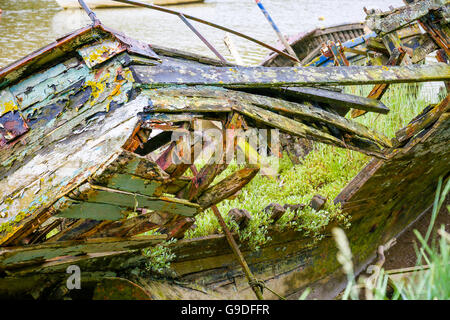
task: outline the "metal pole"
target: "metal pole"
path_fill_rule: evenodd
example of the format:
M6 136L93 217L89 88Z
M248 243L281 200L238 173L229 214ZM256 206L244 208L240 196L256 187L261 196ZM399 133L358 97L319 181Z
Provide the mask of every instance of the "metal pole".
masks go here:
M136 1L126 0L111 0L113 1L147 8L179 16L182 14L187 19L195 21L236 35L243 38L255 43L261 46L271 50L292 60L299 63L299 60L294 56L292 56L283 51L271 46L270 45L251 37L244 34L220 25L189 15L167 8L155 5L148 4Z
M288 53L292 56L296 57L297 62L300 63L300 62L296 54L281 32L276 24L273 20L268 12L262 3L262 0L255 0L256 3L266 18L269 22L276 33L278 37L285 47Z
M228 63L226 59L207 41L205 37L204 38L193 25L187 20L183 14L180 14L179 16L182 21L193 31L208 48L223 62L226 63Z
M97 18L95 13L90 9L84 1L85 0L78 0L79 3L81 7L85 10L89 17L92 21L94 25L100 24L101 23L99 19Z

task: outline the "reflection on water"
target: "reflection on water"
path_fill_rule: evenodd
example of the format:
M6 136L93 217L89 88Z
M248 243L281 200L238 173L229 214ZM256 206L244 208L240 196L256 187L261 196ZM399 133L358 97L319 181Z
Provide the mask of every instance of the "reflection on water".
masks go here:
M0 8L4 9L0 22L0 67L10 63L53 41L60 36L90 23L90 19L80 10L61 10L54 0L0 0ZM284 34L293 34L306 31L318 26L325 26L348 22L364 21L365 15L362 7L387 9L389 5L400 6L404 3L401 0L264 0L265 5ZM207 55L213 57L212 53L203 44L177 17L144 8L123 8L119 9L97 9L95 12L105 25L131 36L151 43ZM250 35L273 45L277 44L277 38L253 0L207 0L202 4L187 5L170 7L189 14L212 21ZM245 40L232 37L247 64L254 64L261 60L268 52L264 49ZM194 23L205 36L223 55L232 60L223 42L224 32ZM319 21L318 17L323 17L324 21Z

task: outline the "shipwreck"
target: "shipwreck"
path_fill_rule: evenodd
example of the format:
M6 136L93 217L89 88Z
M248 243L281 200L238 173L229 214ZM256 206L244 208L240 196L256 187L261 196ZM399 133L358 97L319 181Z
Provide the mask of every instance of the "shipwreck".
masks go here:
M348 233L358 273L375 258L377 247L399 234L430 207L438 178L448 179L450 168L448 143L450 132L449 96L425 109L392 139L345 116L351 109L359 115L366 112L386 114L390 109L378 100L392 83L450 81L449 52L449 1L415 1L391 12L367 12L371 28L379 37L390 62L388 66L278 67L241 67L228 62L213 48L218 60L140 42L102 25L93 12L81 1L93 24L76 31L0 70L0 297L44 299L74 297L105 299L237 299L278 298L273 292L288 298L297 298L306 287L313 288L312 297L333 298L345 287L346 280L336 259L337 249L330 235L331 225L324 231L325 237L317 242L294 230L279 232L274 224L271 233L272 241L256 252L237 240L221 221L225 235L213 235L196 239L183 239L183 234L194 224L196 215L211 207L221 220L216 205L242 189L261 169L259 165L251 164L252 152L244 152L248 164L216 183L215 179L228 165L209 161L199 170L188 163L175 161L180 152L193 160L192 149L208 147L195 141L173 140L173 132L194 131L194 123L201 121L212 123L225 133L240 129L255 128L276 129L285 134L360 152L374 157L369 164L346 186L335 200L352 219ZM433 48L438 49L441 62L429 65L397 63L408 53L396 32L418 22L426 32L418 38L433 42ZM162 278L149 276L141 268L146 259L140 251L172 238L181 239L169 247L175 255L170 274ZM74 293L66 288L67 267L77 265L83 271L82 291ZM373 85L375 93L367 98L343 93L330 86ZM247 149L230 138L223 150ZM300 62L282 50L272 48L284 58ZM190 26L191 16L175 13ZM141 236L151 230L159 230L157 235ZM156 159L147 156L160 150ZM135 5L156 7L128 0Z

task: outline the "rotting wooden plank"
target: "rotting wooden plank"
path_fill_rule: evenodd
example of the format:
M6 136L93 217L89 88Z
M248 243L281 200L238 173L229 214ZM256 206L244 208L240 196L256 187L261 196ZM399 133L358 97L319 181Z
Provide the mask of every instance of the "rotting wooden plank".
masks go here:
M235 113L229 116L230 117L226 124L222 134L225 139L222 139L222 145L220 149L223 153L221 157L215 154L211 156L206 165L201 168L200 172L197 172L195 165L191 166L191 170L194 175L191 181L186 187L186 188L179 193L178 196L190 200L197 198L205 189L209 187L216 177L222 173L229 165L227 157L231 154L233 154L236 147L236 140L231 130L240 130L246 125L244 119L239 114Z
M152 196L159 190L160 190L163 185L162 183L157 181L144 179L141 177L128 174L122 174L113 174L109 175L108 179L102 179L101 183L97 180L92 182L98 185L113 189L134 193L138 193L143 195Z
M238 191L242 189L245 185L249 183L260 170L259 165L254 167L250 167L244 168L230 175L219 182L213 186L207 189L199 196L197 201L202 208L206 209L233 195Z
M444 112L448 112L450 104L450 95L447 95L442 101L434 106L430 110L426 109L420 114L413 119L408 125L396 132L396 140L401 143L412 137L431 124L437 120Z
M200 113L181 113L177 114L169 113L152 113L146 114L143 118L144 121L143 126L145 128L153 128L154 124L162 123L166 123L166 122L170 123L189 122L193 119L201 119L205 116ZM168 142L170 142L170 136Z
M116 237L129 237L137 235L162 226L169 222L170 220L174 219L174 215L167 213L163 212L159 212L153 211L154 212L143 213L131 218L125 219L108 224L103 227L95 232L91 237L93 238Z
M58 212L55 216L63 218L78 219L105 220L119 220L127 216L131 211L129 208L110 204L106 203L92 203L80 201L74 201L70 199L61 198L59 201L64 201L64 205L60 205Z
M122 191L89 184L85 184L79 187L79 191L76 192L77 196L74 200L100 204L108 204L131 209L140 208L144 208L155 211L170 212L174 214L178 214L188 216L193 216L200 210L199 206L186 200L166 197L152 197L139 194Z
M445 21L449 21L449 5L448 0L422 0L394 10L390 12L380 13L375 12L366 16L366 25L372 30L378 33L389 33L397 30L417 20L426 15L432 10L436 10L442 7Z
M345 148L353 149L368 154L383 158L384 156L381 152L381 148L376 146L376 144L369 145L368 148L362 149L351 141L343 141L327 133L308 126L300 122L264 109L248 104L244 104L235 105L234 109L246 116L258 121L287 133L329 144Z
M114 56L126 50L126 49L120 42L115 39L111 38L106 38L92 44L85 45L77 50L79 54L83 59L87 66L91 69L99 64L104 62L108 60Z
M7 168L15 162L19 162L28 156L36 154L42 148L43 141L45 138L45 145L50 146L70 134L74 131L78 133L81 131L80 126L84 126L87 131L88 125L105 117L109 106L114 102L119 106L127 102L128 98L127 93L132 88L129 82L122 84L120 88L113 86L106 86L107 79L114 78L121 74L126 77L126 72L120 69L120 64L109 63L94 75L90 75L87 79L85 88L89 93L89 101L84 100L81 106L73 106L74 108L65 108L63 114L54 113L50 119L45 118L39 129L33 131L33 134L27 136L26 144L17 144L8 152L4 153L0 152L0 162L3 167ZM39 108L45 107L52 101L41 103ZM39 112L38 107L34 106L32 108ZM60 100L67 98L65 94ZM65 105L66 101L60 101ZM88 108L83 106L90 106Z
M411 62L414 64L418 63L422 61L426 58L426 56L438 49L438 47L433 40L428 34L424 34L417 40L418 46L413 50L413 54L411 58Z
M35 103L40 102L46 99L50 96L56 95L68 88L72 85L88 76L88 68L83 64L79 64L78 60L73 59L57 65L41 73L35 74L10 87L11 91L15 96L20 105L20 109L24 110Z
M0 269L6 269L16 267L23 263L38 262L61 256L85 254L86 253L106 252L132 250L148 247L166 240L166 236L162 235L156 236L147 236L130 238L126 239L120 238L113 238L91 239L73 241L55 242L16 248L12 247L3 250L0 254Z
M54 235L45 241L47 242L64 241L81 239L85 238L84 235L93 231L94 231L103 224L110 222L108 221L103 221L87 219L78 219L78 220L66 227L55 235Z
M0 203L0 212L7 213L7 218L0 219L2 224L1 243L14 238L14 234L24 227L31 228L32 221L47 209L55 200L64 195L86 179L115 153L119 151L121 147L128 137L127 133L131 132L138 122L137 113L142 111L144 101L137 98L120 111L120 117L112 117L117 110L105 114L110 121L101 121L100 127L97 121L92 121L84 126L82 130L76 132L66 127L67 133L71 132L71 137L55 144L50 144L36 152L33 159L24 164L10 175L9 179L0 181L0 189L5 191L4 199L13 199L21 194L22 198L18 201ZM67 150L71 150L70 159L67 159ZM82 139L85 143L80 145L78 139ZM36 168L43 168L43 171L37 171ZM11 184L14 180L20 182Z
M358 123L345 118L322 109L313 106L306 103L302 104L298 104L265 97L247 94L242 94L242 98L251 103L260 107L274 111L292 114L300 118L307 120L313 120L329 124L342 130L374 141L383 146L391 146L390 140L381 133L377 132ZM243 102L242 105L246 105Z
M195 87L191 88L187 88L184 92L177 88L172 89L168 88L148 91L147 89L143 91L155 105L154 96L155 91L157 97L163 93L175 98L171 98L171 102L164 107L157 107L156 111L171 112L181 112L192 109L197 110L199 105L206 105L205 113L207 112L212 103L218 106L223 106L224 110L228 111L232 108L239 109L246 107L239 107L252 102L253 105L274 111L293 114L308 121L312 120L326 123L352 134L375 141L383 146L391 146L390 140L382 134L369 129L362 125L335 114L313 106L307 103L301 104L280 99L242 92L237 91L203 87ZM302 88L298 90L306 89L306 92L316 92L318 89ZM379 105L378 101L370 99L366 99L374 105ZM183 106L182 110L175 106ZM201 100L204 96L206 101ZM326 90L319 90L320 93ZM302 123L298 126L305 126ZM154 107L148 110L152 111Z
M124 150L123 153L109 163L105 164L90 180L92 184L108 187L114 189L136 193L151 196L164 184L170 182L170 176L161 169L157 164L146 159L134 153Z
M179 137L179 141L172 141L170 145L167 148L160 156L156 161L159 166L170 175L172 179L176 179L182 176L184 172L188 169L191 164L195 162L196 158L199 154L195 152L195 146L202 142L206 148L206 143L203 143L200 136L194 135L193 141L185 141L184 137ZM190 123L185 123L185 129L189 129Z
M299 87L297 88L289 88L275 89L285 96L293 96L329 104L332 109L335 106L351 108L384 114L389 113L389 108L379 101L355 95L317 88L307 87Z
M450 65L440 63L426 66L420 65L397 66L388 68L376 66L362 67L353 66L347 67L329 67L307 68L300 67L284 68L246 67L232 68L204 66L185 66L177 67L161 65L157 67L135 66L130 67L135 80L146 87L153 88L177 85L198 85L240 87L281 87L339 85L356 85L367 84L445 81L450 79Z

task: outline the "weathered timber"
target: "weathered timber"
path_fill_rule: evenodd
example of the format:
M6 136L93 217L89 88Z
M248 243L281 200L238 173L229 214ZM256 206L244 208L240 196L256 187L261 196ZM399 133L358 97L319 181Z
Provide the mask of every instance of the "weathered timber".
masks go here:
M450 80L450 66L443 64L436 64L427 66L415 65L385 68L375 67L358 67L352 66L343 68L335 67L301 68L303 67L281 68L249 67L228 68L222 67L195 67L185 66L181 75L176 68L164 65L157 67L134 66L130 67L137 82L151 88L163 87L180 84L189 85L202 85L235 87L239 88L252 87L279 87L302 86L346 85L421 82Z
M389 33L397 30L404 26L409 24L419 19L433 11L441 9L444 21L448 22L450 18L449 4L447 0L422 0L400 8L395 9L391 12L381 13L375 12L366 16L366 24L370 29L380 33Z
M44 213L55 200L64 195L87 178L96 171L102 163L107 161L116 150L118 151L128 137L120 133L124 130L128 132L139 122L135 115L143 109L138 99L119 112L123 115L117 118L110 117L116 112L112 111L107 114L111 119L102 126L98 126L96 121L91 121L77 134L72 134L71 140L66 140L63 144L49 145L36 152L33 158L11 174L8 180L2 179L0 183L0 188L3 192L3 202L0 206L0 212L6 214L6 218L0 219L2 223L14 221L17 217L24 217L7 230L3 229L3 233L0 242L4 243L22 227L31 228L28 224L40 215ZM89 136L89 142L80 145L77 138L88 140ZM43 164L46 170L42 172L34 170ZM16 198L21 194L21 200L12 202L7 200ZM67 159L67 150L71 150L71 157ZM12 185L11 181L18 181Z
M91 236L92 238L115 237L129 237L137 235L151 230L162 226L166 224L172 219L175 219L171 214L162 212L151 211L147 213L143 213L131 218L123 219L119 221L115 221L100 228Z
M258 107L248 104L240 104L235 106L235 110L249 117L266 125L277 128L283 131L291 134L325 143L335 145L341 147L348 148L360 151L364 153L380 157L384 157L381 152L381 148L374 144L375 143L363 145L361 149L357 144L354 144L352 140L343 141L330 134L316 129L312 127L310 127L292 119Z
M158 236L148 236L125 239L117 238L108 238L89 240L91 239L76 241L50 243L46 244L32 245L25 247L3 249L0 253L0 269L19 267L21 264L38 263L55 257L71 255L78 255L84 253L109 252L114 251L134 250L144 248L166 240L166 236Z
M235 136L228 136L231 134L230 130L238 130L245 126L245 122L239 114L232 114L229 120L225 125L225 130L223 132L223 138L222 145L220 150L224 152L222 156L214 154L208 159L208 163L201 168L200 172L198 172L194 164L190 167L194 176L191 181L177 196L190 200L197 198L214 180L214 178L224 171L228 166L228 155L233 153L236 147Z
M199 209L199 206L186 200L166 197L152 197L143 195L136 193L132 193L104 187L88 184L80 186L79 189L77 199L80 204L85 202L88 207L91 203L102 204L109 204L117 206L118 208L123 207L131 209L140 208L147 208L150 210L166 212L170 212L182 215L191 216L197 213ZM66 209L62 207L60 215L63 215L65 210L69 210L71 206ZM83 209L80 210L79 214L83 215ZM86 216L86 218L94 218L92 217ZM85 211L92 212L87 210Z
M113 204L107 203L92 203L80 201L74 201L68 198L62 197L64 198L60 198L59 202L64 203L59 206L59 209L55 216L57 217L75 219L83 219L100 220L98 221L107 220L119 220L125 217L131 213L132 209L123 205L121 206L114 203Z
M122 154L110 163L106 164L98 171L102 172L98 174L94 174L90 180L92 184L96 184L102 186L114 189L151 196L155 195L159 193L164 184L171 182L170 176L161 169L157 164L135 154L125 150Z
M441 102L437 104L433 107L425 109L423 112L416 117L406 126L400 130L396 132L396 138L398 142L403 143L415 135L417 135L422 130L429 126L439 119L440 116L449 109L450 100L450 96L448 94Z
M206 209L226 199L241 189L252 180L254 176L258 173L260 167L247 167L236 172L225 178L213 186L207 189L199 196L197 201L202 208Z
M404 210L404 205L423 195L432 200L433 176L448 175L447 152L441 141L448 141L448 99L425 110L398 139L395 149L382 150L392 143L381 134L336 115L354 105L386 113L386 106L361 98L301 87L305 85L343 84L449 80L449 68L444 64L422 67L331 68L310 70L295 68L242 68L173 51L158 58L147 44L139 43L98 24L59 39L53 44L0 71L0 120L15 115L14 125L22 126L22 131L1 131L3 142L0 148L0 266L5 269L0 280L0 295L16 281L27 278L19 291L37 283L31 276L38 273L40 282L55 285L48 297L64 297L62 286L57 284L68 265L77 264L91 278L123 276L138 279L144 290L156 285L135 272L145 259L138 253L146 238L128 238L153 229L179 239L194 222L192 216L205 209L235 194L253 178L259 168L244 168L211 187L212 182L222 169L210 163L198 177L197 185L183 175L194 160L192 153L198 139L188 145L179 140L171 143L171 133L194 131L199 119L222 122L221 131L228 119L236 119L231 128L249 127L277 128L281 131L382 157L384 161L372 161L367 170L370 175L379 170L391 170L397 174L384 174L388 182L376 175L357 178L345 197L344 210L352 211L352 224L360 226L348 233L369 251L357 250L357 269L365 264L373 250L381 241L399 231L425 208L426 201L414 204L415 211ZM251 267L262 280L281 293L294 297L302 287L331 281L335 293L338 267L333 240L326 236L319 244L291 230L279 234L274 224L273 242L258 253L241 244ZM219 238L209 237L206 242L198 239L174 245L177 257L173 267L177 281L228 294L231 288L237 288L233 296L249 297L250 290L238 266ZM395 190L391 200L384 203L387 192L379 199L367 190L376 190L377 186ZM418 166L425 177L424 185L411 181ZM188 163L176 163L173 158L180 152L190 158ZM111 236L125 238L120 241L104 245ZM46 294L47 290L30 290L35 297ZM166 151L155 157L153 151L168 145ZM378 214L365 216L357 209L368 213L375 206ZM250 162L256 156L254 149L245 158ZM400 202L393 213L389 201ZM58 223L60 231L47 239ZM247 150L246 144L230 145ZM165 290L172 295L172 288L167 283ZM354 201L352 195L365 193ZM151 139L160 130L168 131ZM143 240L130 246L123 243ZM336 223L332 221L324 234ZM86 238L98 238L90 243ZM6 247L24 245L20 248Z
M270 215L270 220L272 220L272 223L276 223L284 214L286 211L286 209L284 207L277 203L272 203L268 205L264 210L265 213Z
M389 66L400 65L404 58L406 54L400 43L399 47L395 47L394 49L390 51L391 55L389 59L386 64ZM379 84L374 86L374 87L369 94L368 98L374 101L379 101L384 95L387 91L390 85L388 84ZM363 110L353 110L351 114L353 118L363 115L367 112Z
M240 229L244 229L252 218L250 214L247 210L234 208L230 210L227 214L238 226Z
M324 103L328 104L332 108L335 106L350 108L368 111L377 113L386 114L389 112L389 108L385 106L382 102L375 100L355 95L317 88L307 87L299 87L297 88L290 88L274 89L288 97L296 97Z

